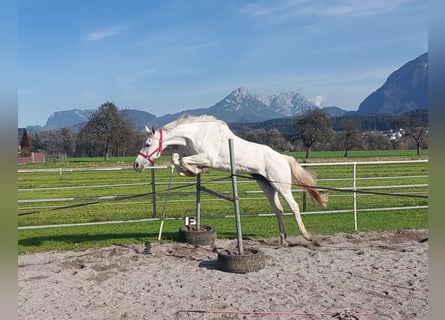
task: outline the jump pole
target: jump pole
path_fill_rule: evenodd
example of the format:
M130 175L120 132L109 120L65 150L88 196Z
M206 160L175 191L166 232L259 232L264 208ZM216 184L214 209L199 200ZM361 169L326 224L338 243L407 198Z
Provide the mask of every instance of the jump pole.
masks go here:
M240 217L239 204L239 200L237 186L237 180L234 162L233 140L231 137L229 140L229 149L230 161L231 173L232 187L234 207L236 222L237 238L239 256L244 254L242 238L242 234Z
M166 211L168 200L167 202L169 196L172 179L174 168L175 167L171 167L170 175L169 177L168 188L166 192L164 202L162 214L160 227L158 237L158 241L162 240L161 239L162 232L165 219L166 219ZM152 169L153 171L154 173L154 169Z

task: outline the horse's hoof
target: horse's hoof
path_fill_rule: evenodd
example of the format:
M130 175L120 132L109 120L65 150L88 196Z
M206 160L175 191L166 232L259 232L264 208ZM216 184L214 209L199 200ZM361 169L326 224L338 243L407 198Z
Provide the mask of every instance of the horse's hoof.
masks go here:
M317 247L321 246L320 242L314 237L313 237L311 241L312 245L316 246Z
M173 153L171 157L171 159L172 163L177 164L179 164L179 161L180 157L178 153Z
M303 238L308 241L313 242L314 240L314 239L310 233L306 233L308 234L303 234Z
M191 172L182 172L178 175L185 177L194 177L197 175Z

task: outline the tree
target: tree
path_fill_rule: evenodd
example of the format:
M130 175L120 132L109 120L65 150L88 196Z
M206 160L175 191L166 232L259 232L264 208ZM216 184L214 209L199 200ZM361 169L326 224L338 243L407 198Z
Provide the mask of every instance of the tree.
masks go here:
M59 149L60 154L61 153L65 155L63 156L70 156L74 155L76 146L75 143L76 139L76 135L73 130L67 127L65 127L57 131L59 134L61 139Z
M386 135L382 134L383 133L370 131L365 133L363 139L365 146L366 150L393 150L393 146L391 142Z
M256 129L250 128L246 126L243 126L240 131L240 137L246 140L257 143L267 145L278 151L283 151L289 149L289 143L284 138L278 129L274 128L267 130L263 128Z
M417 153L418 157L421 153L421 145L426 138L427 134L427 129L423 126L422 113L414 114L416 113L410 115L406 114L401 117L401 124L405 130L405 135L415 141Z
M294 136L294 140L301 140L305 146L306 154L306 158L309 158L312 148L317 144L328 144L331 142L333 135L333 131L331 121L328 115L319 109L313 109L300 116L296 118L296 132Z
M344 157L348 157L348 152L354 147L359 147L361 144L361 136L362 134L358 124L355 122L351 120L345 120L341 125L341 132L339 133L342 141L342 145L344 152L345 150Z
M61 153L65 154L69 152L74 151L74 146L71 145L71 148L68 148L68 141L72 142L74 141L73 134L70 130L71 129L63 128L58 130L54 129L46 131L38 132L33 135L33 150L43 150L49 155L56 155Z
M105 161L109 160L112 149L117 150L117 153L124 148L126 144L133 135L134 131L129 120L128 120L120 114L114 103L106 102L99 107L90 117L88 121L81 129L79 133L79 141L83 142L83 148L87 147L86 152L90 154L92 150L101 152Z
M274 128L271 128L273 129L267 131L268 135L268 139L267 144L268 145L272 148L279 151L283 151L287 149L288 149L288 143L278 129Z

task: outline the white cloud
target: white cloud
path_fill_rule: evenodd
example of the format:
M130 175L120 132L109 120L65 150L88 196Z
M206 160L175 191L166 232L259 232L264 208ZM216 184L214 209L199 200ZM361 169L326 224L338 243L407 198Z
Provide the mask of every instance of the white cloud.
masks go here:
M125 28L121 25L117 25L119 26L115 26L99 30L89 32L85 37L86 41L95 41L99 40L116 35L117 34Z
M394 10L406 3L411 2L415 2L420 3L420 0L379 0L367 1L345 0L329 0L319 1L297 0L282 0L278 1L262 1L255 3L250 3L241 8L241 12L254 16L273 19L275 22L297 17L354 17L371 16Z
M327 99L328 98L324 95L319 95L309 99L309 101L313 102L316 106L321 107L325 104L324 103Z
M218 42L214 41L206 41L208 42L204 42L189 44L181 46L178 47L178 50L189 51L197 51L202 50L215 45Z

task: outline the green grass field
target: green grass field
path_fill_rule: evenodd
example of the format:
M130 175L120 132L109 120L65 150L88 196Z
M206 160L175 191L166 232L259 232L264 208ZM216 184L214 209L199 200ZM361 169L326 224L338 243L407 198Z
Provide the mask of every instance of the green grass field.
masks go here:
M140 174L131 169L115 171L75 171L24 173L18 173L18 206L18 226L29 226L55 224L147 219L152 217L152 198L145 194L151 192L151 174L149 169ZM133 243L157 241L160 221L24 230L19 230L19 253L55 250L77 250L113 244L127 245ZM360 210L374 208L389 207L428 206L428 199L377 195L357 194L358 226L360 231L417 228L427 228L427 209L403 210L390 210L370 212ZM427 195L427 187L407 188L402 185L428 183L428 163L413 163L409 164L357 165L357 187L383 186L371 191ZM163 241L176 241L183 217L195 215L195 186L190 186L171 191L165 213L168 218L175 218L179 220L167 220L164 225ZM216 198L212 195L203 194L201 207L202 223L211 225L217 229L218 238L236 238L234 218L221 218L233 214L233 203ZM352 152L350 157L345 159L335 152L315 152L309 162L323 162L427 159L427 152L418 158L413 150L398 151ZM303 219L308 230L315 234L324 234L354 231L353 213L304 215ZM239 186L241 215L271 213L271 209L257 185L248 179L239 178ZM320 166L308 167L317 175L320 187L339 188L352 188L352 165ZM105 163L100 158L75 158L61 164L57 162L19 166L20 169L76 168L110 166L130 166L135 157L112 159ZM244 239L253 238L278 237L276 217L245 217L241 218ZM352 210L353 193L329 191L329 204L325 210L307 201L307 211ZM227 178L227 173L212 170L202 175L203 186L230 194L230 182L216 184L213 180ZM165 198L162 193L166 191L169 177L169 169L156 170L156 191L161 194L157 198L157 217L161 216ZM286 216L285 221L289 235L297 235L298 231L292 216ZM179 177L174 173L172 187L195 182L194 178ZM99 200L95 197L117 196L138 196L123 200ZM302 194L295 190L294 195L302 209ZM291 153L301 162L305 153ZM161 157L159 164L168 163L168 157ZM387 184L402 186L386 189ZM61 200L74 197L75 201Z

